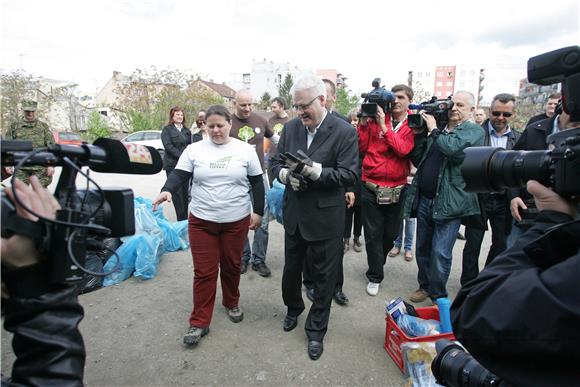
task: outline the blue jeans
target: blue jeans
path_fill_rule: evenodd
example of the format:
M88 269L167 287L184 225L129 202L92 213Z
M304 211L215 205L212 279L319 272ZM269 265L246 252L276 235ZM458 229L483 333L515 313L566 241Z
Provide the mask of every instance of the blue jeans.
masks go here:
M247 236L244 243L242 259L247 265L251 260L253 265L256 265L260 263L265 263L266 254L268 245L269 233L269 208L267 200L267 194L270 189L266 174L263 175L265 194L266 194L265 199L264 212L260 227L254 231L254 239L251 249Z
M512 225L510 233L507 239L507 248L511 248L516 242L527 230L522 228L518 226L516 221L512 219Z
M419 287L427 292L433 300L442 297L447 297L446 284L448 280L452 263L452 251L461 223L460 219L443 220L433 219L433 200L419 195L417 214L416 260L418 267L418 277Z
M398 235L394 242L394 246L400 249L404 242L404 251L411 251L412 249L415 230L416 222L416 218L406 218L401 220L399 231ZM403 239L403 232L404 234L404 241Z

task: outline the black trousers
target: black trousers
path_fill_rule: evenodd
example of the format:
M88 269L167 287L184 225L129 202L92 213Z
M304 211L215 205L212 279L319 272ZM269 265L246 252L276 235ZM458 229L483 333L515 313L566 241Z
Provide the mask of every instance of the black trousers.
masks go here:
M507 248L507 239L508 235L507 224L507 217L511 216L508 211L507 195L503 195L491 194L485 204L485 217L488 219L491 226L492 238L492 243L485 263L486 267L493 259ZM485 234L485 230L472 227L466 227L465 235L466 241L463 251L463 264L460 282L462 286L476 277L479 273L479 258L482 242Z
M361 205L357 203L352 208L346 208L345 226L344 235L344 239L350 239L351 233L351 228L355 238L356 237L360 237L362 229L362 209ZM354 219L354 229L353 226L353 217Z
M298 227L294 236L285 231L285 261L282 282L282 292L284 304L288 307L287 313L291 316L299 316L305 308L301 291L303 270L307 267L314 292L314 301L310 309L305 325L306 334L310 340L322 341L326 333L328 324L332 299L335 287L339 263L343 254L342 236L320 241L307 241L302 237Z
M173 204L176 212L177 221L188 219L188 212L189 186L189 178L188 181L183 183L175 192L171 192ZM167 177L174 170L166 170Z
M397 238L399 231L400 214L402 203L387 204L379 205L376 201L376 194L364 186L362 189L362 207L363 223L368 266L366 277L370 282L381 283L384 278L384 273L383 269L387 255L393 246L393 241Z

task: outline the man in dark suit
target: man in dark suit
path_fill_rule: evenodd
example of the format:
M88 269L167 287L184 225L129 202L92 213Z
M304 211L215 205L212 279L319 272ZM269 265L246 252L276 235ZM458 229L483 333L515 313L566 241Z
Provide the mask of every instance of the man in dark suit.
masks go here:
M349 122L346 118L339 113L333 110L333 106L336 100L336 87L334 83L327 79L322 79L325 86L326 96L325 107L329 115L343 120ZM344 251L339 263L339 269L333 297L335 301L338 305L344 306L348 304L349 300L343 291L344 276L343 271L343 261ZM307 267L304 267L303 282L306 288L306 295L310 301L314 302L314 290L310 274ZM347 192L352 192L354 188L350 187L347 187Z
M335 288L340 261L343 253L342 238L345 214L344 207L345 187L355 185L358 152L357 138L351 125L329 114L325 107L326 93L324 83L314 75L307 75L298 80L293 87L292 92L298 117L288 122L282 132L278 147L279 154L272 160L273 173L287 188L284 195L285 259L282 283L283 299L288 311L283 324L284 331L292 331L297 325L298 317L305 308L301 292L302 271L307 267L314 290L314 300L305 323L305 329L309 340L308 355L315 361L323 353L323 339L327 330L331 303ZM284 156L287 151L303 161L297 162ZM305 153L302 157L298 151Z

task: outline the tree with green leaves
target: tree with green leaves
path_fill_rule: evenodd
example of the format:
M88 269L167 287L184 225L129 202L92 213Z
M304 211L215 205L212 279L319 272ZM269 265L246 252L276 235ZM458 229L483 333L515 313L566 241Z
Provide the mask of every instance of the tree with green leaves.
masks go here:
M293 100L290 91L293 85L293 78L291 74L287 73L282 84L279 86L278 90L278 94L281 98L282 96L286 101L288 105L286 106L292 106L293 104Z
M87 125L86 138L91 142L98 138L103 137L110 137L110 132L107 123L100 113L97 111L92 111L89 115Z
M351 96L345 88L338 88L336 92L336 101L334 106L339 113L345 116L354 108L359 105L359 98L356 96Z
M5 72L0 69L0 124L3 133L7 130L11 122L16 121L22 114L20 107L21 100L27 96L31 89L32 76L26 75L19 71Z
M266 91L262 96L258 104L258 108L262 110L266 110L269 108L271 101L272 98L270 94Z
M187 119L187 125L190 126L197 112L202 109L206 109L211 105L224 103L223 98L196 83L195 75L189 75L177 70L160 70L155 67L146 70L138 69L129 77L129 82L120 85L115 91L119 97L113 108L122 112L121 119L126 128L130 132L145 130L159 130L167 124L170 109L175 106L182 107Z

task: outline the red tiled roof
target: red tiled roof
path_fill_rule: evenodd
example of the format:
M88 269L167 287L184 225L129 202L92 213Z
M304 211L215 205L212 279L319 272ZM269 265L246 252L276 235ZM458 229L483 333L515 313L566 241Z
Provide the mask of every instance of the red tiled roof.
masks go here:
M201 80L200 79L201 82L216 92L221 96L225 98L231 99L235 98L235 96L236 92L230 87L224 84L222 84Z

